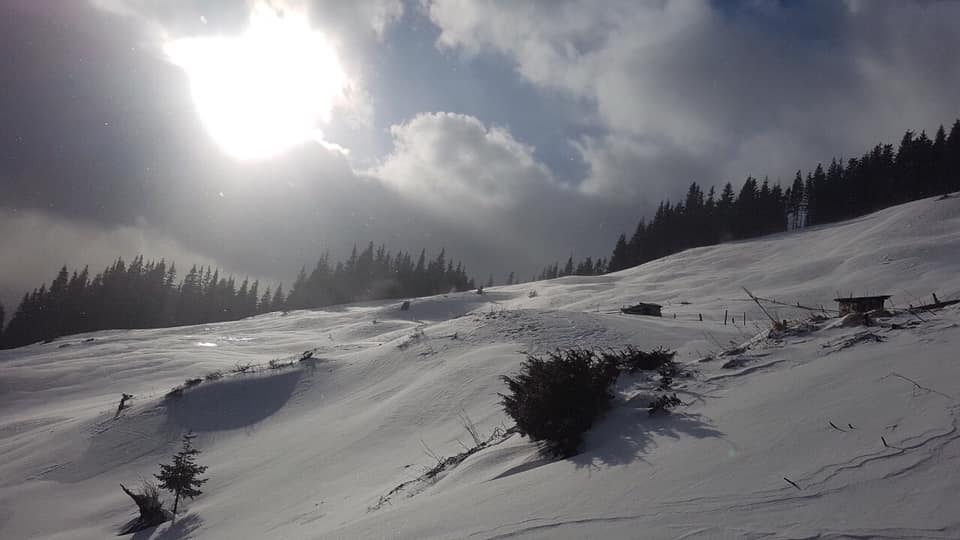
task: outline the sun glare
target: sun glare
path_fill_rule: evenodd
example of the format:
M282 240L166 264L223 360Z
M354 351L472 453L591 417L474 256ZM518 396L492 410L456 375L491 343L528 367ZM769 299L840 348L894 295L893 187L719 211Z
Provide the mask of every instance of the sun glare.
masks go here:
M334 49L322 34L310 28L306 14L278 14L269 6L257 5L252 8L248 27L242 35L233 37L209 37L180 39L166 44L165 52L172 62L184 69L188 76L193 100L199 116L211 136L229 154L241 160L255 160L269 157L311 139L321 140L320 124L329 122L332 109L342 101L349 82Z

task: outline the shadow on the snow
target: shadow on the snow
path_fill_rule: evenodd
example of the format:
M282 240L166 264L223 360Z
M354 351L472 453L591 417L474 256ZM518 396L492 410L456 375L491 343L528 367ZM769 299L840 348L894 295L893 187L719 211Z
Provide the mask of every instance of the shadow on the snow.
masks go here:
M250 426L272 415L287 403L303 373L302 369L291 370L267 375L258 374L235 377L201 385L186 392L181 397L165 400L169 420L177 426L188 427L194 431L200 432L236 429Z
M203 521L197 514L190 513L177 517L174 521L159 525L148 529L141 530L130 536L131 540L178 540L192 538L191 534L197 530L202 525Z
M643 455L651 450L657 438L666 437L676 439L684 437L707 438L724 438L724 434L711 426L708 420L699 415L680 413L650 415L646 408L624 407L616 407L585 436L584 451L570 458L579 467L592 467L622 465L643 459Z

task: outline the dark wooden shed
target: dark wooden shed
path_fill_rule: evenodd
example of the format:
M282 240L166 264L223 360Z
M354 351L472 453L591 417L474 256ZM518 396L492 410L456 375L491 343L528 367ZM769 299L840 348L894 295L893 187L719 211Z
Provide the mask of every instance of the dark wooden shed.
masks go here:
M842 316L851 313L865 313L877 310L883 310L885 302L891 295L880 295L878 296L850 297L844 298L836 298L835 301L838 302L840 315Z
M640 303L630 306L621 308L621 313L636 315L643 315L660 317L662 316L661 312L662 306L654 303Z

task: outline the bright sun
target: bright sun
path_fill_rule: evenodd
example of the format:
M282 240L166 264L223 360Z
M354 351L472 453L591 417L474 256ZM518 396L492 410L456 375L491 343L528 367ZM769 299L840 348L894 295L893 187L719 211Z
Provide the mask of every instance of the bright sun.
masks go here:
M210 37L181 39L168 43L164 49L169 58L187 73L195 106L205 127L224 151L239 159L252 160L267 158L297 144L313 139L322 140L317 124L329 122L332 109L342 100L349 82L334 49L321 33L311 29L306 16L288 13L281 16L268 6L258 3L252 8L248 28L239 37Z

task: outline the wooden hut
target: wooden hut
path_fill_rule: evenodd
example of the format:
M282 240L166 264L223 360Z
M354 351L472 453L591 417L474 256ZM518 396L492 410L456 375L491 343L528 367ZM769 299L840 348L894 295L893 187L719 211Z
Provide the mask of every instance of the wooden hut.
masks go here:
M625 314L653 316L660 317L662 316L661 312L662 306L658 304L650 303L639 303L631 306L621 308L621 312Z
M835 299L839 306L839 311L841 316L851 313L865 313L877 310L883 310L885 302L891 295L880 295L878 296L871 296L838 298Z

